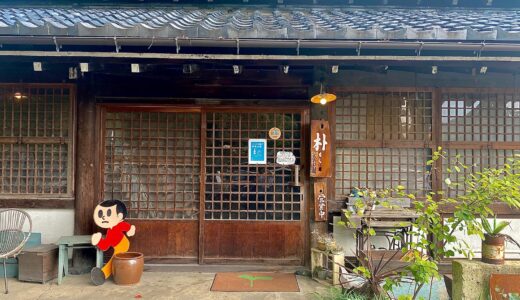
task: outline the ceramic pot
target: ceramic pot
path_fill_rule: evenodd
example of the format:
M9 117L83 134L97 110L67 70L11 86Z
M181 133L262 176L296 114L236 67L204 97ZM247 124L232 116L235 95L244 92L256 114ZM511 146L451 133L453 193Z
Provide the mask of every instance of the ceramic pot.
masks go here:
M499 265L504 264L505 254L505 236L501 235L496 236L492 236L485 234L485 238L482 242L482 261L486 263Z
M115 283L119 285L130 285L139 283L144 267L144 257L142 253L136 252L126 252L124 253L119 253L114 256L112 266L112 272Z
M317 278L321 280L326 280L327 276L327 270L320 270L318 271L317 272Z

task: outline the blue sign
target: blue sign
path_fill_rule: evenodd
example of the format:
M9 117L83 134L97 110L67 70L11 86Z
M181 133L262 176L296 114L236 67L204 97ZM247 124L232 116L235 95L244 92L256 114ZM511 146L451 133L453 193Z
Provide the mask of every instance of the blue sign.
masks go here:
M248 160L249 164L266 164L267 162L267 157L266 159L267 154L266 149L267 151L267 140L265 139L249 139L248 144Z

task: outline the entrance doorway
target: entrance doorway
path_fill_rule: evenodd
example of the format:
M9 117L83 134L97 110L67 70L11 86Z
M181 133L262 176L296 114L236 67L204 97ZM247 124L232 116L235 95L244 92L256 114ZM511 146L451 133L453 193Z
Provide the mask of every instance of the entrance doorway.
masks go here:
M237 263L241 262L300 265L304 263L307 217L306 210L305 175L293 166L275 164L277 152L292 152L295 157L295 165L301 167L305 159L304 149L307 114L305 110L240 109L214 110L199 108L173 109L166 107L126 107L105 105L102 109L102 194L104 199L122 199L129 210L128 220L138 228L132 242L132 250L143 252L149 260L158 259L162 262ZM267 139L266 164L249 164L248 159L248 139ZM280 128L281 136L275 140L269 137L269 129Z

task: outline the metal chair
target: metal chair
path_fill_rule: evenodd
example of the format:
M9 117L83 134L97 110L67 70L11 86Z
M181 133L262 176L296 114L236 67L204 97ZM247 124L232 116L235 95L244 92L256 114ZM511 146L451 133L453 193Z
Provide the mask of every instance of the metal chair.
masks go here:
M10 257L16 258L29 238L32 231L32 221L29 215L24 211L17 209L2 209L0 212L0 258L3 258L5 289L5 294L8 294L6 263L7 259ZM28 222L29 228L27 236L24 232L23 228L27 221Z

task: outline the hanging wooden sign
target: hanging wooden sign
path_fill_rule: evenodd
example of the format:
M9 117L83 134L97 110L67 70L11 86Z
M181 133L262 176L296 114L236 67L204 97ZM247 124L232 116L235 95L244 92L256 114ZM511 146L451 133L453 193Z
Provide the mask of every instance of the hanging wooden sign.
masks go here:
M332 177L331 160L331 150L332 146L331 142L330 129L328 121L320 120L313 120L311 123L311 156L310 177Z
M327 187L325 182L320 181L314 183L314 193L315 215L315 221L319 222L323 221L327 221L327 215L328 211L327 204Z

